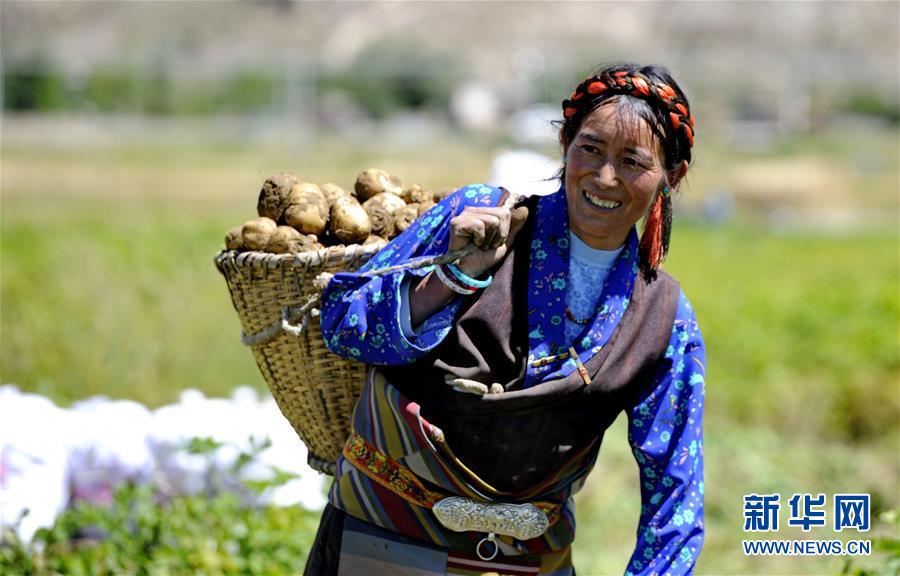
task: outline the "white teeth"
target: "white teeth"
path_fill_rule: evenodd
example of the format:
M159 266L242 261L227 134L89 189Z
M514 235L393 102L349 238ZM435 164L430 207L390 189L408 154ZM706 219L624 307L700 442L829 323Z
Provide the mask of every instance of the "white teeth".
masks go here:
M589 194L585 192L584 195L590 202L599 207L609 209L616 208L621 205L621 202L596 198Z

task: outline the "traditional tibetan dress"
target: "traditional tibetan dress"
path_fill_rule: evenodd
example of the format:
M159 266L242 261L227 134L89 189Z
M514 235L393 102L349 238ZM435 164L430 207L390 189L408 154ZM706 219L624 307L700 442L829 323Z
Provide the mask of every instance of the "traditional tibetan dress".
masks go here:
M508 256L493 270L494 280L480 295L455 299L412 332L403 326L404 298L411 277L427 275L430 266L371 278L365 271L447 252L449 220L468 206L497 206L502 190L484 186L468 186L448 197L379 253L360 273L336 275L323 295L322 330L331 350L373 365L353 418L353 431L337 464L335 481L307 572L444 574L494 572L514 574L571 574L570 546L576 534L572 500L595 462L604 432L622 410L629 415L629 440L640 469L642 501L635 551L626 569L631 574L691 573L703 538L702 414L704 349L693 312L677 283L663 272L647 283L637 273L637 236L633 230L611 267L593 309L577 327L566 319L571 238L567 226L565 191L529 200L530 216ZM501 393L483 395L462 393L445 383L449 377L502 386Z

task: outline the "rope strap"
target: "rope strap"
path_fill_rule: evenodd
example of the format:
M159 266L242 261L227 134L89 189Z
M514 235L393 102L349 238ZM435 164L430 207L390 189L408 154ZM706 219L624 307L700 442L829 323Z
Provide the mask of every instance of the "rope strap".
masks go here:
M320 296L314 296L301 306L293 311L289 306L282 307L282 318L280 322L274 323L258 333L250 335L242 332L241 339L243 344L247 346L255 346L267 343L273 339L282 331L299 337L308 326L309 316L315 317L319 316L319 310L313 307L319 302ZM298 317L301 322L299 326L293 324Z

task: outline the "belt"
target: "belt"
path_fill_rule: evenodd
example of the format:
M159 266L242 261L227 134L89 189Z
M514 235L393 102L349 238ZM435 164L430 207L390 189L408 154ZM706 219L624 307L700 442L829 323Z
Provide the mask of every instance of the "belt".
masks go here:
M480 502L461 496L443 493L428 489L412 471L380 451L361 436L352 432L343 449L343 457L365 475L409 503L430 509L441 524L451 530L459 532L470 531L488 533L476 546L476 552L483 560L491 560L496 556L499 548L495 541L495 535L511 536L520 540L527 540L540 536L559 519L562 508L560 504L541 501L521 504L500 502ZM493 551L483 552L484 544L493 544Z

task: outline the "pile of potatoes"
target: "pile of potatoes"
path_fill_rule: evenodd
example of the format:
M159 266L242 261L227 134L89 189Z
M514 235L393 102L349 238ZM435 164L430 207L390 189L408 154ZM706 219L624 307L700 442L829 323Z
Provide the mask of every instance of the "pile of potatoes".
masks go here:
M405 230L417 218L448 194L449 190L437 193L417 184L403 188L399 179L383 170L372 168L359 173L351 193L332 183L318 184L302 182L291 173L278 173L266 179L259 194L257 206L258 217L228 231L225 237L226 250L263 251L273 253L294 253L320 249L330 246L357 244L384 244Z

